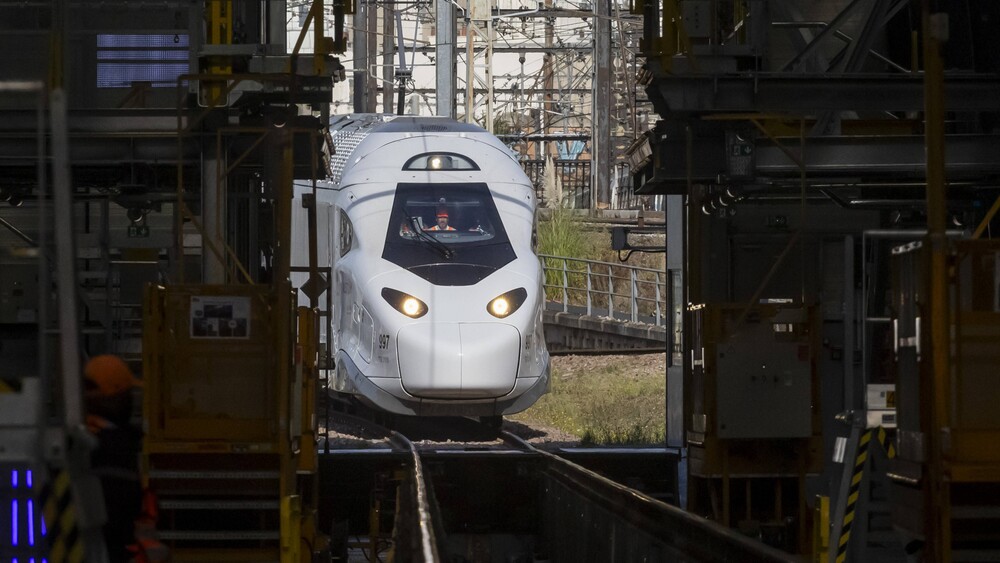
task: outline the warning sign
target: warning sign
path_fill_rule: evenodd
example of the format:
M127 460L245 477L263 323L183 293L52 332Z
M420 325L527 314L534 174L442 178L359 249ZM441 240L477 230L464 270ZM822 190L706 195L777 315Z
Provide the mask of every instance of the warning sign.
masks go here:
M250 335L250 298L233 296L192 296L190 312L190 338L201 338L248 339Z

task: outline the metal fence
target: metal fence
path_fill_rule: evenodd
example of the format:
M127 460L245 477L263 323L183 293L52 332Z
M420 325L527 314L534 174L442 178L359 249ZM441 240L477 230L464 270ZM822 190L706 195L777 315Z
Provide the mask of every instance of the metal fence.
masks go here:
M591 160L568 160L558 159L551 162L555 168L556 178L560 181L562 192L562 199L567 207L579 209L589 209L591 205ZM521 164L526 174L532 182L539 201L546 202L551 195L545 192L545 174L546 160L522 160Z
M668 271L632 266L626 264L605 262L548 255L539 255L544 273L544 286L549 308L554 306L564 311L596 316L601 316L668 327L671 316L671 294L666 285L676 279Z
M553 165L556 169L556 176L560 181L562 188L562 199L567 207L579 209L589 209L591 205L591 160L553 160ZM637 195L633 183L633 176L627 163L616 163L612 170L612 188L610 209L627 210L650 209L662 210L662 196ZM554 195L545 192L545 160L521 160L522 167L532 183L539 201L548 204L548 199Z

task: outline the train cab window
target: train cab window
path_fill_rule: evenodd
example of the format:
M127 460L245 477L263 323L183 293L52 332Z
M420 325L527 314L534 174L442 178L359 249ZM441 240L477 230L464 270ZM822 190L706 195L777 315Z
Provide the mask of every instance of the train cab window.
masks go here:
M438 285L471 285L516 258L488 187L484 183L465 184L400 184L397 188L389 224L383 258L412 271Z
M339 253L341 257L345 255L351 250L353 243L353 226L347 214L342 210L340 210L339 231Z

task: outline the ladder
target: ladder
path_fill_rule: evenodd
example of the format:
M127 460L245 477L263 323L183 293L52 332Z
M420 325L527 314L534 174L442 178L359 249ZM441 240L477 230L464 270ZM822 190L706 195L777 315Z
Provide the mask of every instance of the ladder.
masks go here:
M217 454L152 454L149 459L149 467L146 473L150 489L156 492L159 512L158 538L170 547L172 561L238 561L250 563L277 563L280 559L281 521L282 514L279 490L280 460L277 455L221 453Z

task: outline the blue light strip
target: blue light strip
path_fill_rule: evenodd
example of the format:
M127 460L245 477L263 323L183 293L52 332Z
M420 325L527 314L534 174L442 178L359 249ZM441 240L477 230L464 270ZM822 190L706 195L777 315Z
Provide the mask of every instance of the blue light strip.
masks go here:
M26 470L26 486L29 488L33 488L32 470L28 469L30 470Z
M29 499L27 502L28 530L28 543L30 547L34 547L35 543L34 522L35 518L34 515L33 504L33 500Z
M11 546L17 546L19 541L18 518L18 507L19 501L15 499L11 501L11 514L12 523L11 525L12 539Z
M15 490L18 486L18 476L19 472L15 469L16 470L12 470L11 479L11 487Z

